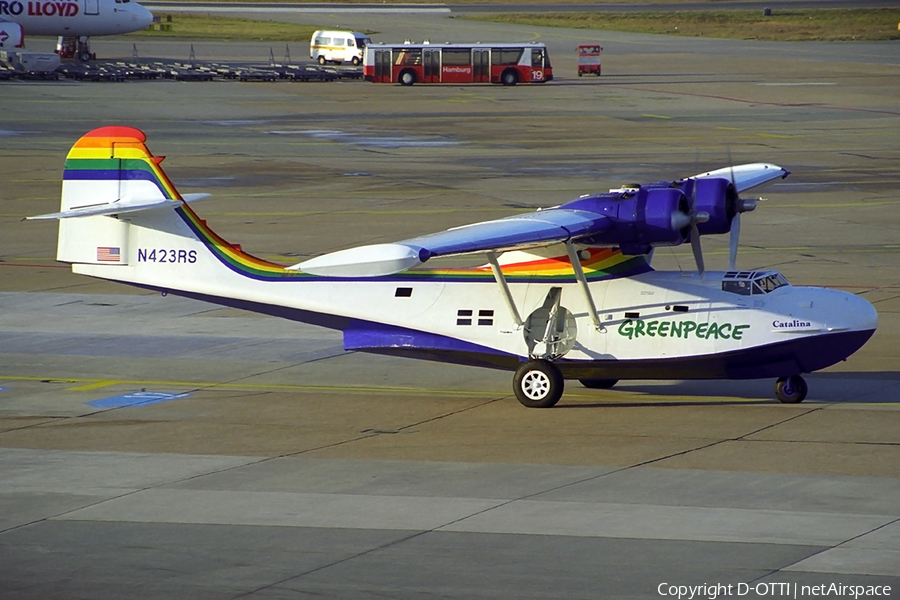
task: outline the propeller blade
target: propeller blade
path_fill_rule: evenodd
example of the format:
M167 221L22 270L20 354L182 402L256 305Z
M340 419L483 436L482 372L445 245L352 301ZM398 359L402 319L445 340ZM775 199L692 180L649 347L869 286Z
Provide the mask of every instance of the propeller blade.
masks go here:
M701 247L699 230L695 222L691 229L691 244L696 264L697 264L699 274L702 276L705 270Z
M741 215L739 211L734 217L731 224L730 237L729 271L736 271L736 262L739 240L741 224Z

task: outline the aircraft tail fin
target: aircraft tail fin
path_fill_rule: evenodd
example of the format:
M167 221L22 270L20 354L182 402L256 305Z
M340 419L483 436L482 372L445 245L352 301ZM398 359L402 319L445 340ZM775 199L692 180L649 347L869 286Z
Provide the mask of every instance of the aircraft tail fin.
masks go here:
M146 138L142 131L128 127L113 126L96 129L84 135L74 144L66 158L63 180L60 212L36 216L29 219L60 219L57 255L57 260L70 263L105 264L126 263L128 254L129 222L109 216L155 209L174 208L183 205L185 201L159 166L163 158L153 156L144 144Z
M71 149L65 163L60 212L28 218L59 220L57 260L73 264L73 272L150 287L175 290L219 292L223 276L277 277L284 273L284 267L249 255L238 246L227 242L210 229L186 203L209 194L180 195L160 165L164 157L154 157L145 144L146 136L139 130L121 125L96 129L82 136Z

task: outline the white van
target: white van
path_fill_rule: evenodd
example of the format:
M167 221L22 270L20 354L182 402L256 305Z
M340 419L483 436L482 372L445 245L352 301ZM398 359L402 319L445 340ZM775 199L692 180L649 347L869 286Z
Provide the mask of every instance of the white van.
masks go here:
M346 61L350 62L355 66L362 63L365 47L371 43L371 39L363 33L348 31L328 31L320 30L313 33L310 45L310 57L318 60L319 64L323 65L330 61L339 64Z

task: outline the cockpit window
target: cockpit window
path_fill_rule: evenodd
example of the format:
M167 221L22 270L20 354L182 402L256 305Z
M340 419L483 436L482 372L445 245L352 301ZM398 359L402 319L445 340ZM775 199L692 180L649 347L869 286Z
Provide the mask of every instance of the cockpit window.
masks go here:
M780 273L766 272L727 272L723 278L722 285L722 290L728 292L746 296L751 295L762 295L770 293L776 289L783 286L788 285L787 281Z
M722 287L723 291L734 293L740 295L751 295L751 282L745 281L722 281Z
M765 277L760 278L754 281L754 294L759 293L766 294L771 292L778 288L788 284L785 278L780 274L776 273Z

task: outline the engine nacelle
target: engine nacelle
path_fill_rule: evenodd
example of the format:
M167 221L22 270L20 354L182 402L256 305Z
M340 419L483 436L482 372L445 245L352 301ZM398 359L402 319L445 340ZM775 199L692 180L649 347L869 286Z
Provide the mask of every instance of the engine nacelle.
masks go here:
M684 226L685 215L689 212L689 201L682 190L673 187L636 188L595 196L585 197L563 205L559 208L589 210L607 216L615 224L608 230L578 241L587 245L610 246L619 246L624 254L634 255L647 253L655 246L672 246L684 243L689 235L689 227Z
M738 194L734 186L728 179L720 178L704 178L694 180L695 190L695 196L694 211L699 212L706 212L710 218L705 222L698 223L698 230L701 235L729 233L732 221L737 211Z
M19 24L6 21L0 21L0 48L22 48L24 45L24 36L22 28Z

